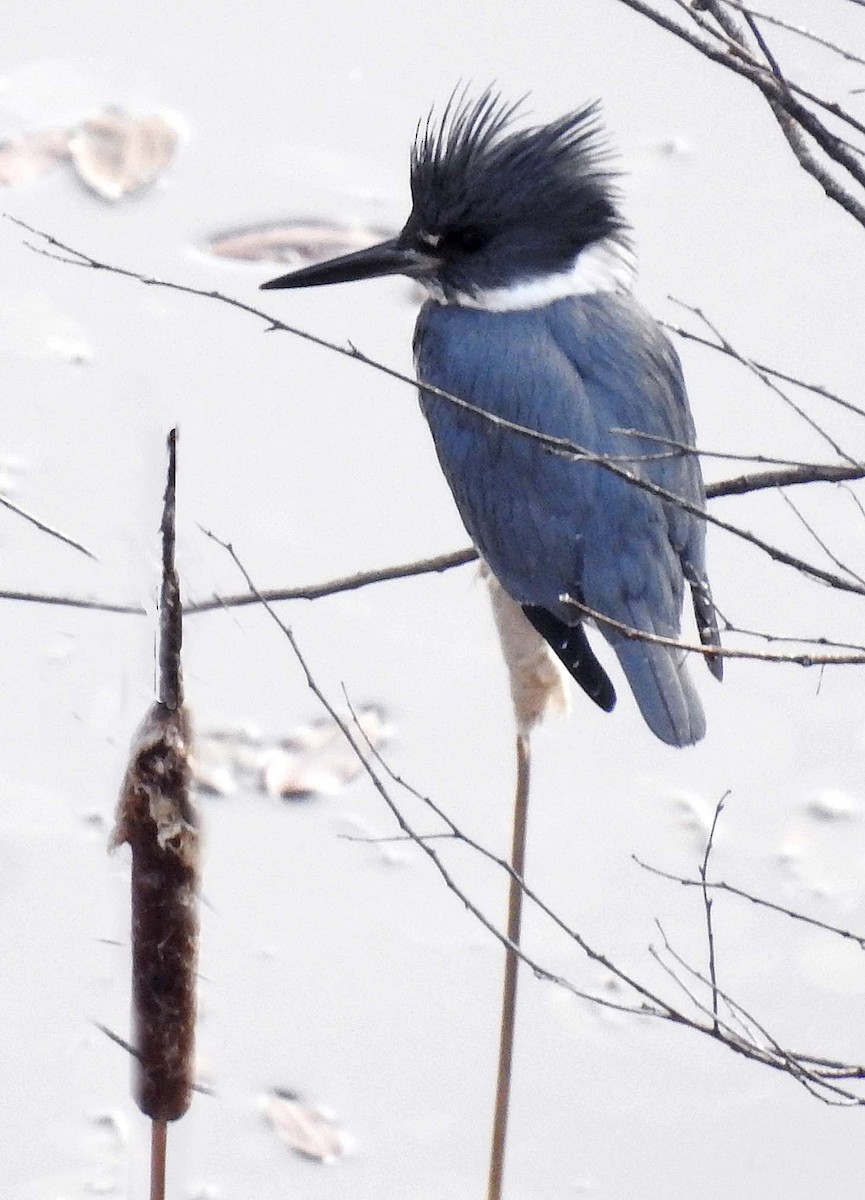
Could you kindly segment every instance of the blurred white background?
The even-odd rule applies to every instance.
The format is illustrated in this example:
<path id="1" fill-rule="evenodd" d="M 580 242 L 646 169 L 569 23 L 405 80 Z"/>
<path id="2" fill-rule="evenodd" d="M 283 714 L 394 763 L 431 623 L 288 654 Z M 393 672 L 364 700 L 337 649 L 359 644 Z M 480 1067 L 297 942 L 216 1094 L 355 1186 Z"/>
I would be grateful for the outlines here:
<path id="1" fill-rule="evenodd" d="M 741 351 L 861 401 L 862 232 L 796 168 L 766 107 L 749 88 L 611 0 L 313 5 L 6 0 L 0 13 L 0 135 L 72 124 L 105 105 L 173 114 L 185 130 L 175 162 L 154 189 L 112 207 L 89 194 L 64 169 L 3 193 L 4 210 L 105 261 L 235 296 L 410 373 L 414 296 L 401 280 L 261 297 L 256 287 L 280 268 L 220 262 L 202 249 L 211 234 L 273 218 L 317 217 L 398 226 L 408 211 L 408 154 L 416 123 L 460 81 L 497 85 L 544 120 L 601 96 L 640 253 L 642 298 L 659 317 L 682 319 L 668 295 L 702 307 Z M 218 304 L 59 264 L 28 250 L 20 229 L 4 221 L 0 314 L 4 467 L 18 503 L 92 548 L 96 564 L 1 513 L 3 587 L 149 603 L 155 595 L 165 433 L 180 426 L 179 563 L 188 599 L 244 589 L 234 566 L 198 527 L 231 541 L 259 587 L 287 586 L 422 557 L 467 544 L 411 389 Z M 207 846 L 199 1046 L 202 1076 L 214 1088 L 170 1134 L 171 1196 L 468 1199 L 484 1194 L 503 953 L 413 847 L 345 840 L 397 832 L 380 798 L 362 782 L 336 797 L 291 805 L 246 794 L 201 801 Z M 0 1192 L 17 1200 L 144 1196 L 147 1126 L 130 1099 L 128 1059 L 92 1023 L 128 1032 L 128 864 L 105 845 L 130 738 L 152 695 L 152 621 L 4 601 L 0 664 L 0 956 L 5 1094 Z M 848 928 L 865 927 L 861 760 L 865 746 L 864 674 L 729 662 L 722 688 L 695 666 L 710 721 L 705 743 L 678 753 L 652 739 L 624 686 L 612 717 L 575 695 L 572 714 L 536 736 L 528 873 L 535 888 L 596 947 L 676 1002 L 686 1001 L 649 955 L 662 927 L 688 961 L 705 970 L 705 934 L 700 896 L 646 874 L 632 856 L 693 877 L 716 800 L 730 790 L 713 857 L 715 875 Z M 521 994 L 506 1194 L 526 1200 L 732 1200 L 752 1196 L 837 1200 L 860 1192 L 862 1114 L 823 1106 L 790 1080 L 673 1026 L 608 1014 L 526 974 Z M 396 728 L 386 759 L 487 847 L 504 854 L 509 839 L 513 730 L 506 681 L 484 589 L 468 567 L 283 609 L 327 693 L 383 704 Z M 722 897 L 715 907 L 719 980 L 784 1045 L 861 1062 L 865 964 L 858 949 Z M 184 658 L 189 698 L 200 729 L 248 724 L 275 738 L 319 713 L 288 647 L 265 613 L 245 608 L 188 620 Z M 861 640 L 861 602 L 810 584 L 729 536 L 710 531 L 710 568 L 719 608 L 739 625 Z M 814 457 L 826 449 L 775 397 L 721 356 L 680 343 L 701 442 L 707 449 Z M 276 1085 L 332 1108 L 357 1142 L 354 1155 L 327 1169 L 292 1156 L 260 1116 L 259 1097 Z M 773 41 L 792 77 L 861 111 L 865 70 L 780 33 Z M 848 494 L 817 486 L 795 497 L 836 548 L 862 570 L 863 519 Z M 713 511 L 818 560 L 819 551 L 775 494 L 717 502 Z M 545 965 L 591 991 L 607 986 L 605 974 L 529 913 L 525 942 Z M 459 881 L 492 918 L 504 922 L 505 879 L 466 851 L 442 847 Z M 865 9 L 823 0 L 821 30 L 865 52 Z M 815 401 L 810 410 L 862 459 L 862 428 Z M 813 4 L 773 0 L 788 20 L 816 20 Z M 832 821 L 813 815 L 828 793 L 843 813 Z M 708 459 L 709 479 L 737 469 Z"/>

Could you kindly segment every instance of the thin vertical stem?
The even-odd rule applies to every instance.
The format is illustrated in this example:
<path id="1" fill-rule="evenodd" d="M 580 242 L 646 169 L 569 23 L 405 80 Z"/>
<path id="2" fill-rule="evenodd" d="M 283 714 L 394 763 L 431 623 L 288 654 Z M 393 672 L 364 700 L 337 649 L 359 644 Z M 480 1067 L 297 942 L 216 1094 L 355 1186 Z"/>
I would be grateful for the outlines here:
<path id="1" fill-rule="evenodd" d="M 167 1121 L 160 1119 L 153 1119 L 151 1129 L 151 1169 L 150 1200 L 165 1200 L 166 1192 L 167 1125 Z"/>
<path id="2" fill-rule="evenodd" d="M 487 1200 L 501 1200 L 502 1193 L 506 1139 L 509 1112 L 519 961 L 515 948 L 508 948 L 506 954 L 500 1034 L 500 1042 L 491 1156 Z M 511 864 L 513 871 L 509 885 L 507 935 L 512 947 L 519 947 L 522 912 L 522 881 L 524 873 L 530 774 L 530 742 L 527 734 L 520 733 L 517 737 L 517 782 L 515 800 Z"/>

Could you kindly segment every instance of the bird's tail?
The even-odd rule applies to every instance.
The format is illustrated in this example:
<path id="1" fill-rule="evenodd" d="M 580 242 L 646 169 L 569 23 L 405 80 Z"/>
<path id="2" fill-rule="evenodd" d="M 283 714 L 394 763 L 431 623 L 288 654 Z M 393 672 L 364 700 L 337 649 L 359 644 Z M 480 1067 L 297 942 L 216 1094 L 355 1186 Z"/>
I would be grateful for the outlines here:
<path id="1" fill-rule="evenodd" d="M 690 745 L 700 740 L 707 730 L 702 704 L 690 677 L 684 651 L 658 644 L 607 635 L 618 657 L 644 719 L 654 734 L 665 743 L 676 746 Z"/>

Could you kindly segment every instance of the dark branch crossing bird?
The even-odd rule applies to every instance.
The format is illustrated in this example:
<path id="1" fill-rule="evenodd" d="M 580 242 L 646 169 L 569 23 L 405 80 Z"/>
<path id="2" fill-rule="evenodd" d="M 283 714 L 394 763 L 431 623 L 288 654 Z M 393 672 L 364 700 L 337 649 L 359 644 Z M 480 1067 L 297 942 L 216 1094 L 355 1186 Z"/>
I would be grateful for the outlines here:
<path id="1" fill-rule="evenodd" d="M 419 280 L 430 295 L 416 321 L 414 348 L 421 400 L 440 461 L 467 530 L 490 570 L 591 699 L 607 712 L 616 704 L 614 687 L 589 644 L 579 603 L 632 631 L 678 640 L 686 584 L 690 590 L 700 639 L 709 648 L 721 645 L 705 565 L 705 494 L 688 400 L 678 355 L 656 321 L 630 295 L 636 265 L 594 103 L 547 124 L 520 128 L 517 110 L 488 89 L 476 101 L 455 93 L 439 120 L 432 115 L 419 127 L 411 160 L 412 211 L 401 233 L 390 241 L 270 280 L 264 288 L 293 288 L 338 283 L 397 273 Z M 615 652 L 648 727 L 665 743 L 682 747 L 703 738 L 706 719 L 682 649 L 642 640 L 600 620 L 596 624 Z M 502 428 L 423 389 L 425 383 L 459 397 L 487 413 L 610 458 L 627 472 L 685 502 L 681 506 L 592 461 L 561 455 L 519 432 Z M 723 659 L 708 654 L 707 667 L 721 680 Z"/>

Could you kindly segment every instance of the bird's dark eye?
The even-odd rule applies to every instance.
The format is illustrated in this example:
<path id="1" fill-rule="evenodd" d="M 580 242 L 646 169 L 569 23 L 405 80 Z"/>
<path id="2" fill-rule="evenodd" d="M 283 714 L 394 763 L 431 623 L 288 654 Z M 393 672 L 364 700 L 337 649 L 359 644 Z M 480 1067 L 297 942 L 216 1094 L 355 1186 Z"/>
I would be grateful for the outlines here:
<path id="1" fill-rule="evenodd" d="M 488 240 L 487 235 L 479 228 L 475 226 L 466 226 L 452 231 L 449 239 L 454 246 L 464 253 L 471 254 L 480 250 Z"/>

